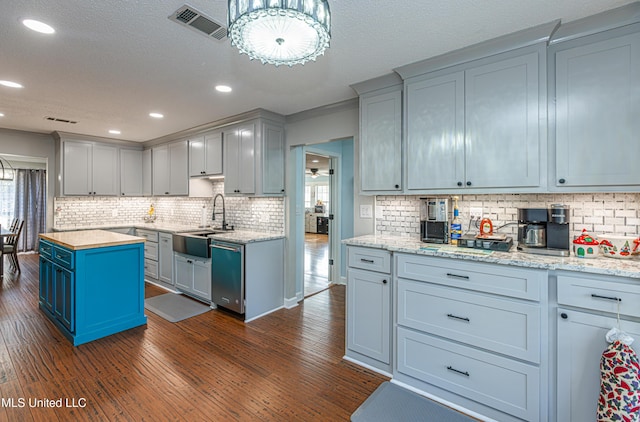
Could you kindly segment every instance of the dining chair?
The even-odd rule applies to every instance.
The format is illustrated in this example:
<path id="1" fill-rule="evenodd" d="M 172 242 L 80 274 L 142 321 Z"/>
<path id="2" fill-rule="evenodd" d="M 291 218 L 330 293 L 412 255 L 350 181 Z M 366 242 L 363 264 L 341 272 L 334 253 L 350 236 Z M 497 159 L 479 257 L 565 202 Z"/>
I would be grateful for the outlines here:
<path id="1" fill-rule="evenodd" d="M 22 229 L 24 224 L 24 220 L 20 220 L 17 226 L 16 230 L 11 230 L 15 233 L 7 236 L 6 237 L 3 246 L 1 259 L 4 259 L 4 255 L 8 255 L 9 257 L 11 268 L 14 272 L 21 272 L 18 259 L 17 250 L 18 249 L 17 244 L 21 234 Z"/>
<path id="2" fill-rule="evenodd" d="M 11 223 L 9 227 L 9 229 L 11 232 L 15 232 L 18 226 L 19 220 L 18 218 L 14 218 Z"/>

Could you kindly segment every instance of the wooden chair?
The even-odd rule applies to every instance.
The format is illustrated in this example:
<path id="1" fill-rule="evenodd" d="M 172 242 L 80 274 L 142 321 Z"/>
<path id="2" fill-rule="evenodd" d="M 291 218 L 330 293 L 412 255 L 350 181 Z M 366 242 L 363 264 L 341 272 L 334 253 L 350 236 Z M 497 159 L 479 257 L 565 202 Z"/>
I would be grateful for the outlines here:
<path id="1" fill-rule="evenodd" d="M 22 229 L 24 224 L 24 220 L 18 221 L 17 230 L 12 230 L 15 234 L 7 236 L 4 243 L 2 251 L 2 260 L 5 254 L 9 256 L 10 264 L 13 271 L 20 273 L 21 271 L 19 264 L 17 252 L 17 243 L 20 237 Z"/>
<path id="2" fill-rule="evenodd" d="M 15 232 L 18 226 L 20 220 L 18 218 L 14 218 L 12 222 L 10 226 L 9 225 L 9 230 L 13 232 Z"/>

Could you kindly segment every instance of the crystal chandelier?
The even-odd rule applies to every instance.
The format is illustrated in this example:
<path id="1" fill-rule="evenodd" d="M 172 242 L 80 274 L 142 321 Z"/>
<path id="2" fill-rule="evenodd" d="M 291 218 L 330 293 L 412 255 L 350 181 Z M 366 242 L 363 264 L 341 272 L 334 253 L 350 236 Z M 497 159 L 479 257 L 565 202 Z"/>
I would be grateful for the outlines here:
<path id="1" fill-rule="evenodd" d="M 9 161 L 4 158 L 0 156 L 0 181 L 10 181 L 14 180 L 14 170 Z"/>
<path id="2" fill-rule="evenodd" d="M 313 60 L 323 53 L 329 45 L 330 37 L 330 13 L 328 0 L 228 0 L 228 37 L 241 53 L 247 54 L 251 60 L 258 59 L 264 64 L 283 65 L 291 66 Z"/>

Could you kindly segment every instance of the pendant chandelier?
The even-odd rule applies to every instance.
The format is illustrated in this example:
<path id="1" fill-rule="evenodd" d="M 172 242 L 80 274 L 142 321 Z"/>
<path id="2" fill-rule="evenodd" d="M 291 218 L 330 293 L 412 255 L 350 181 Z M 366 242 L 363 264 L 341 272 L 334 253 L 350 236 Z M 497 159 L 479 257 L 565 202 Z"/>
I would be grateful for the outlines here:
<path id="1" fill-rule="evenodd" d="M 241 53 L 247 54 L 251 60 L 258 59 L 264 64 L 272 64 L 276 66 L 302 64 L 321 55 L 329 45 L 330 37 L 330 12 L 327 0 L 228 0 L 228 37 Z"/>
<path id="2" fill-rule="evenodd" d="M 10 181 L 14 180 L 14 170 L 9 161 L 4 158 L 0 156 L 0 181 Z"/>

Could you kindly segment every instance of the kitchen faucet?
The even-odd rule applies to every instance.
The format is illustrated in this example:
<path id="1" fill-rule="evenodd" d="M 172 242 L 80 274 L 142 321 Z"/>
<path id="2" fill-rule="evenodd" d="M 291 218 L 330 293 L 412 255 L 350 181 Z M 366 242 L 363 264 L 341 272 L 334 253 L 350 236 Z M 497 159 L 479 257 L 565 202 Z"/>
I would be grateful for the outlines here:
<path id="1" fill-rule="evenodd" d="M 227 230 L 226 215 L 226 211 L 224 197 L 222 194 L 217 194 L 214 198 L 213 207 L 212 220 L 214 221 L 216 220 L 215 215 L 216 217 L 216 210 L 215 210 L 217 198 L 220 197 L 222 198 L 222 216 L 223 214 L 222 221 L 222 230 Z"/>

